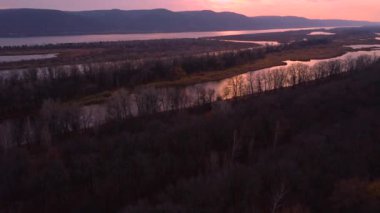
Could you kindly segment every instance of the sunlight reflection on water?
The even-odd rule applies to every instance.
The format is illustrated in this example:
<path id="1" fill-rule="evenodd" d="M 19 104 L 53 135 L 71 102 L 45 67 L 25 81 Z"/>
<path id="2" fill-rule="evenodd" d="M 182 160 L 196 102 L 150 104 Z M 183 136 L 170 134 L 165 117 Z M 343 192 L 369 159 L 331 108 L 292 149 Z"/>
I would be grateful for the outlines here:
<path id="1" fill-rule="evenodd" d="M 315 27 L 311 28 L 301 28 L 281 29 L 259 30 L 228 31 L 195 32 L 167 33 L 158 33 L 136 34 L 117 34 L 95 35 L 85 35 L 63 36 L 55 36 L 33 37 L 2 38 L 0 40 L 0 46 L 9 46 L 32 45 L 60 44 L 67 43 L 77 43 L 100 42 L 125 41 L 142 40 L 169 39 L 194 38 L 225 36 L 235 35 L 250 34 L 272 33 L 281 32 L 295 31 L 306 30 L 326 30 L 333 29 L 339 27 Z"/>
<path id="2" fill-rule="evenodd" d="M 368 44 L 370 45 L 364 44 L 366 45 L 348 45 L 344 47 L 348 47 L 354 49 L 354 50 L 367 49 L 372 48 L 370 49 L 376 48 L 380 48 L 380 44 Z"/>
<path id="3" fill-rule="evenodd" d="M 337 60 L 345 60 L 353 58 L 356 58 L 363 55 L 367 55 L 376 57 L 380 56 L 380 50 L 373 49 L 375 50 L 368 51 L 364 51 L 350 52 L 338 57 L 328 59 L 324 59 L 305 61 L 290 61 L 292 60 L 284 61 L 287 65 L 277 66 L 273 67 L 245 73 L 237 76 L 241 76 L 244 80 L 248 78 L 250 74 L 254 77 L 266 72 L 270 72 L 271 70 L 287 68 L 288 67 L 295 64 L 302 64 L 310 66 L 312 66 L 320 62 L 325 62 Z M 226 88 L 231 78 L 230 78 L 219 81 L 216 81 L 197 84 L 190 87 L 202 87 L 202 88 L 215 90 L 217 96 L 223 96 L 224 89 Z"/>
<path id="4" fill-rule="evenodd" d="M 223 41 L 227 42 L 240 43 L 245 43 L 256 44 L 264 46 L 276 46 L 280 45 L 280 43 L 276 41 L 253 41 L 237 40 L 220 40 Z"/>
<path id="5" fill-rule="evenodd" d="M 318 31 L 316 32 L 312 32 L 306 35 L 314 36 L 323 35 L 325 36 L 334 35 L 336 34 L 334 33 L 328 32 Z"/>

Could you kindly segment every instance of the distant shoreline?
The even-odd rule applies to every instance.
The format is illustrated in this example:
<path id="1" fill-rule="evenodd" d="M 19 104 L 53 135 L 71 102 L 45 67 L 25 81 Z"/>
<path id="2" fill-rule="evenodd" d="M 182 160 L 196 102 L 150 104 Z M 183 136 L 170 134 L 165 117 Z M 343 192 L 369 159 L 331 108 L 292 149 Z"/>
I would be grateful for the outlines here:
<path id="1" fill-rule="evenodd" d="M 291 28 L 276 28 L 270 29 L 248 30 L 240 30 L 232 31 L 234 30 L 222 31 L 205 31 L 161 33 L 156 33 L 114 34 L 94 34 L 72 35 L 48 36 L 13 37 L 0 37 L 0 47 L 11 46 L 24 46 L 53 45 L 75 43 L 88 43 L 111 42 L 136 41 L 169 39 L 193 39 L 213 37 L 227 36 L 251 34 L 277 33 L 294 31 L 313 30 L 328 30 L 340 28 L 354 28 L 359 26 L 347 26 L 325 27 L 313 27 Z"/>
<path id="2" fill-rule="evenodd" d="M 173 34 L 196 33 L 229 32 L 259 31 L 288 30 L 292 29 L 297 30 L 311 30 L 322 29 L 329 30 L 327 29 L 346 28 L 367 27 L 371 27 L 372 25 L 367 26 L 353 25 L 351 26 L 312 26 L 290 27 L 286 27 L 264 28 L 260 28 L 238 29 L 228 29 L 208 30 L 186 31 L 187 30 L 179 31 L 135 31 L 127 32 L 129 31 L 121 32 L 116 31 L 114 32 L 96 32 L 92 33 L 86 32 L 76 32 L 57 34 L 27 34 L 23 35 L 1 34 L 0 32 L 0 39 L 10 39 L 25 38 L 48 37 L 58 37 L 81 36 L 94 36 L 125 35 L 137 35 L 160 34 Z M 373 25 L 374 26 L 380 26 L 380 25 Z M 265 31 L 261 33 L 266 33 Z M 236 35 L 238 34 L 233 34 Z"/>

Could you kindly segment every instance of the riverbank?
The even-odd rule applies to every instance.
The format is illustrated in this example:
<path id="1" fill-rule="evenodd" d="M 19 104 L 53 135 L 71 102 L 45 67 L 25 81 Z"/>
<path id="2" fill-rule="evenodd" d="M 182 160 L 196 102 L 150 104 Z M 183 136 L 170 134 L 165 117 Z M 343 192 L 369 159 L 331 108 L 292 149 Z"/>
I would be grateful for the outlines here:
<path id="1" fill-rule="evenodd" d="M 283 62 L 288 60 L 297 61 L 308 61 L 314 59 L 325 59 L 337 57 L 342 55 L 352 50 L 346 47 L 341 47 L 336 45 L 330 46 L 326 46 L 322 45 L 311 48 L 313 49 L 308 48 L 292 50 L 286 50 L 276 53 L 269 53 L 262 59 L 257 60 L 250 63 L 223 70 L 192 74 L 177 80 L 171 81 L 164 81 L 156 82 L 146 85 L 147 86 L 163 87 L 172 86 L 178 86 L 178 87 L 190 85 L 200 83 L 212 81 L 218 81 L 223 79 L 228 78 L 251 71 L 255 71 L 267 68 L 284 65 L 287 63 Z"/>
<path id="2" fill-rule="evenodd" d="M 255 71 L 267 68 L 284 65 L 287 63 L 283 62 L 288 60 L 297 61 L 308 61 L 314 59 L 327 59 L 337 57 L 343 55 L 348 52 L 355 51 L 350 48 L 332 44 L 324 45 L 313 46 L 312 48 L 292 49 L 274 53 L 270 53 L 264 56 L 264 58 L 253 61 L 249 63 L 222 70 L 205 72 L 188 75 L 176 80 L 166 81 L 158 81 L 143 85 L 138 86 L 137 88 L 144 87 L 156 87 L 160 88 L 169 87 L 183 87 L 196 84 L 208 82 L 218 81 L 251 71 Z M 117 89 L 114 90 L 102 92 L 71 101 L 69 102 L 83 105 L 99 104 L 106 101 Z"/>
<path id="3" fill-rule="evenodd" d="M 334 35 L 324 36 L 326 35 L 307 35 L 313 31 L 308 30 L 289 32 L 274 33 L 247 35 L 241 35 L 221 37 L 217 37 L 211 38 L 220 40 L 229 39 L 247 41 L 270 40 L 277 41 L 284 43 L 301 42 L 313 39 L 321 39 L 331 41 L 326 44 L 318 45 L 314 45 L 311 47 L 307 47 L 266 54 L 264 58 L 223 70 L 219 70 L 196 73 L 184 76 L 179 79 L 173 80 L 162 80 L 138 86 L 141 87 L 183 87 L 200 83 L 218 81 L 251 71 L 254 71 L 267 68 L 284 65 L 284 61 L 290 60 L 295 61 L 304 61 L 333 58 L 340 56 L 352 51 L 358 51 L 346 46 L 365 44 L 370 45 L 379 44 L 375 33 L 378 28 L 341 28 L 339 29 L 325 30 L 325 32 L 333 32 Z M 86 97 L 80 100 L 86 105 L 93 103 L 100 103 L 104 101 L 104 97 L 108 97 L 112 95 L 112 91 L 108 91 Z"/>
<path id="4" fill-rule="evenodd" d="M 89 105 L 103 103 L 116 91 L 123 87 L 133 93 L 147 87 L 151 88 L 180 87 L 208 82 L 214 85 L 217 81 L 251 71 L 284 65 L 284 61 L 290 60 L 305 61 L 312 59 L 320 59 L 333 58 L 353 50 L 343 46 L 355 44 L 370 36 L 376 41 L 370 30 L 362 33 L 361 29 L 353 36 L 343 39 L 347 33 L 336 33 L 336 35 L 321 38 L 315 37 L 311 39 L 301 39 L 306 32 L 298 32 L 298 40 L 274 47 L 264 47 L 241 51 L 237 50 L 212 54 L 203 53 L 202 55 L 180 56 L 176 59 L 141 60 L 139 64 L 127 62 L 120 65 L 116 62 L 108 62 L 108 64 L 92 63 L 63 67 L 48 66 L 38 71 L 40 76 L 44 78 L 42 87 L 38 81 L 33 80 L 33 70 L 25 70 L 33 84 L 35 90 L 42 90 L 38 93 L 29 89 L 25 98 L 33 100 L 27 103 L 35 103 L 34 97 L 41 99 L 40 94 L 50 97 L 54 97 L 65 103 L 84 105 Z M 148 45 L 146 49 L 139 50 L 150 53 L 148 49 L 167 49 L 170 54 L 178 53 L 178 50 L 194 52 L 175 45 L 175 43 L 181 44 L 182 40 L 175 40 L 171 41 L 149 42 L 145 44 L 152 44 L 156 43 L 156 47 Z M 215 45 L 217 41 L 196 40 L 202 49 Z M 47 90 L 41 88 L 47 87 L 51 93 L 60 93 L 55 95 L 46 94 Z M 12 86 L 16 90 L 24 89 L 21 83 L 20 86 Z M 8 93 L 4 93 L 5 101 L 10 100 Z M 188 40 L 187 46 L 193 46 L 193 41 Z M 55 80 L 54 85 L 50 85 L 50 79 Z M 229 46 L 239 43 L 227 42 Z M 173 44 L 168 49 L 164 44 Z M 110 51 L 115 55 L 120 51 Z M 280 34 L 275 36 L 288 35 L 287 33 Z M 42 102 L 36 102 L 38 108 Z M 79 75 L 82 71 L 86 75 Z M 71 84 L 68 88 L 66 84 Z M 16 108 L 11 108 L 10 111 Z"/>
<path id="5" fill-rule="evenodd" d="M 90 131 L 82 131 L 52 140 L 50 133 L 41 134 L 43 140 L 23 146 L 7 147 L 1 151 L 3 161 L 0 172 L 6 179 L 0 182 L 3 194 L 0 205 L 6 211 L 18 204 L 20 211 L 67 211 L 74 209 L 88 209 L 92 211 L 114 212 L 123 209 L 127 212 L 174 211 L 180 210 L 220 212 L 227 208 L 237 212 L 248 212 L 252 210 L 263 212 L 270 207 L 273 195 L 278 191 L 269 190 L 284 186 L 287 191 L 283 208 L 298 209 L 302 212 L 318 211 L 322 209 L 327 212 L 346 212 L 344 207 L 355 212 L 369 212 L 367 207 L 377 207 L 373 204 L 379 196 L 367 190 L 378 185 L 380 156 L 379 112 L 380 80 L 379 65 L 365 71 L 326 80 L 318 84 L 310 84 L 274 91 L 269 94 L 251 97 L 228 103 L 225 108 L 200 109 L 195 113 L 176 113 L 170 112 L 139 118 L 133 118 L 122 123 L 109 124 Z M 360 204 L 344 202 L 360 194 Z M 28 135 L 16 128 L 13 137 Z M 224 202 L 221 208 L 220 200 L 234 200 L 234 202 Z M 269 196 L 261 196 L 267 191 Z M 201 196 L 202 205 L 198 204 Z"/>

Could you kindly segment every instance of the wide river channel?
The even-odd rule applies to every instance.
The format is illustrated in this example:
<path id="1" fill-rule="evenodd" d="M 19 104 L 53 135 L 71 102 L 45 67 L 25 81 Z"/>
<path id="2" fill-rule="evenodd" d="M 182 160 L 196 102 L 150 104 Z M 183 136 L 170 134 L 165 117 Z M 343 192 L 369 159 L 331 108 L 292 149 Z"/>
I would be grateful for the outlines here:
<path id="1" fill-rule="evenodd" d="M 314 27 L 312 28 L 296 28 L 280 29 L 258 30 L 230 31 L 221 31 L 199 32 L 191 32 L 169 33 L 158 33 L 136 34 L 116 34 L 94 35 L 85 35 L 63 36 L 54 36 L 34 37 L 30 37 L 0 38 L 0 46 L 20 46 L 25 45 L 29 46 L 38 45 L 54 44 L 75 43 L 105 42 L 120 41 L 146 40 L 169 39 L 194 38 L 225 36 L 233 35 L 252 34 L 272 33 L 281 32 L 295 31 L 306 30 L 319 30 L 323 29 L 327 30 L 336 28 L 338 27 Z"/>

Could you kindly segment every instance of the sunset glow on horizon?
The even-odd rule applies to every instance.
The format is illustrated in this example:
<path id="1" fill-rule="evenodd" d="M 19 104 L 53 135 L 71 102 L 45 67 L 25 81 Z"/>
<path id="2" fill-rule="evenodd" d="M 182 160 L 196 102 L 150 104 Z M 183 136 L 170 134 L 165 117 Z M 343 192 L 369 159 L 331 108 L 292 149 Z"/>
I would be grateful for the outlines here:
<path id="1" fill-rule="evenodd" d="M 0 8 L 35 8 L 54 9 L 75 11 L 80 10 L 111 9 L 122 9 L 126 10 L 143 9 L 164 8 L 175 11 L 196 10 L 201 10 L 228 11 L 239 13 L 249 16 L 279 15 L 280 16 L 300 16 L 309 18 L 326 19 L 340 19 L 359 20 L 380 21 L 380 4 L 379 0 L 364 0 L 360 1 L 354 0 L 291 0 L 287 1 L 281 0 L 137 0 L 80 0 L 67 0 L 63 1 L 59 0 L 2 0 L 0 3 Z"/>

